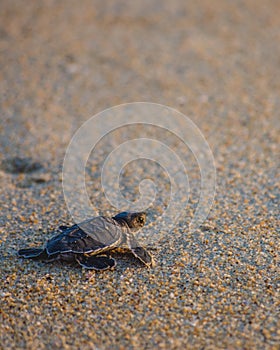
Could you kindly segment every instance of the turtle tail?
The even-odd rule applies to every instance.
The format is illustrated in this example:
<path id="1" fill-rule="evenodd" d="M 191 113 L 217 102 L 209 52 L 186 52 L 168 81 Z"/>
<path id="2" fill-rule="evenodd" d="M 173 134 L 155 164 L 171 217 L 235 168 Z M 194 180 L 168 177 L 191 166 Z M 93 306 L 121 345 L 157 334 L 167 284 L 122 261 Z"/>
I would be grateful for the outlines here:
<path id="1" fill-rule="evenodd" d="M 29 248 L 25 249 L 20 249 L 18 252 L 18 256 L 24 258 L 29 259 L 27 258 L 36 259 L 44 258 L 45 249 L 39 248 Z"/>

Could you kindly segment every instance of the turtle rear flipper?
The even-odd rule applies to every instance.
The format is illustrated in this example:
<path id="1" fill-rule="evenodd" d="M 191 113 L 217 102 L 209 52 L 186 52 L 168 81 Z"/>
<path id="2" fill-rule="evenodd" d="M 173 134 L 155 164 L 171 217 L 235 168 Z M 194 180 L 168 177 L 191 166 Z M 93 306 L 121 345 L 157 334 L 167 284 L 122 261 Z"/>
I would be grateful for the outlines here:
<path id="1" fill-rule="evenodd" d="M 61 224 L 58 228 L 58 230 L 62 232 L 70 228 L 70 226 L 62 225 Z"/>
<path id="2" fill-rule="evenodd" d="M 100 256 L 88 256 L 80 254 L 76 256 L 76 258 L 77 262 L 83 267 L 87 269 L 102 270 L 106 270 L 112 268 L 116 266 L 116 261 L 112 258 L 110 258 L 104 255 Z"/>
<path id="3" fill-rule="evenodd" d="M 18 256 L 25 258 L 26 258 L 36 259 L 45 258 L 45 249 L 39 248 L 28 248 L 24 249 L 20 249 L 18 252 Z"/>

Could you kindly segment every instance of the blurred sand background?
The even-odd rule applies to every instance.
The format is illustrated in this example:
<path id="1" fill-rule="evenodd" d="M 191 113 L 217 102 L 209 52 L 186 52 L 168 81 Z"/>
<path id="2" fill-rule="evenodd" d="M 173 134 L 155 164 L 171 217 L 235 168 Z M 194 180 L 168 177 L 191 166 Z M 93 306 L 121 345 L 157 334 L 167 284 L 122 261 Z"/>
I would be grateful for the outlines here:
<path id="1" fill-rule="evenodd" d="M 280 349 L 279 259 L 279 177 L 280 7 L 278 1 L 158 1 L 30 1 L 1 1 L 0 6 L 0 90 L 1 111 L 0 120 L 1 248 L 0 349 Z M 91 116 L 114 105 L 136 101 L 156 102 L 178 109 L 193 120 L 205 136 L 214 154 L 217 172 L 216 199 L 208 219 L 195 235 L 188 233 L 188 210 L 173 232 L 184 237 L 184 243 L 179 246 L 175 239 L 153 252 L 158 265 L 148 271 L 130 256 L 119 257 L 117 269 L 101 273 L 91 273 L 66 264 L 48 264 L 18 260 L 15 252 L 22 246 L 43 243 L 59 225 L 72 222 L 64 201 L 61 180 L 61 169 L 66 148 L 74 132 Z M 99 168 L 106 150 L 106 141 L 92 161 L 88 175 L 91 181 L 92 200 L 99 214 L 114 214 L 99 190 Z M 135 165 L 124 174 L 123 186 L 133 199 Z M 13 157 L 30 158 L 31 163 L 18 174 L 13 167 Z M 160 169 L 152 166 L 152 173 L 159 183 L 164 182 L 161 193 L 164 197 L 165 176 Z M 159 198 L 151 213 L 155 218 L 160 212 L 162 202 Z M 190 199 L 195 203 L 197 194 L 193 187 Z M 40 163 L 32 173 L 32 162 Z M 144 172 L 149 170 L 149 164 L 143 163 Z M 199 177 L 194 170 L 193 184 Z"/>

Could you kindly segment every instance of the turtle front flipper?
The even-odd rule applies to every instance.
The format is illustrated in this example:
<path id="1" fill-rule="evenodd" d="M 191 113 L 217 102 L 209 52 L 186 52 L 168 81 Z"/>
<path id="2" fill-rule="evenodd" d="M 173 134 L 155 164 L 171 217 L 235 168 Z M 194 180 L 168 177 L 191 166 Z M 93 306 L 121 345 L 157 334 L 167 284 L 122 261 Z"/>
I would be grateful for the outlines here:
<path id="1" fill-rule="evenodd" d="M 20 257 L 34 259 L 38 259 L 45 258 L 45 249 L 39 248 L 28 248 L 24 249 L 20 249 L 18 252 L 18 256 Z"/>
<path id="2" fill-rule="evenodd" d="M 116 261 L 112 258 L 109 257 L 105 255 L 93 256 L 88 256 L 81 254 L 77 255 L 76 254 L 76 259 L 79 264 L 83 267 L 87 269 L 101 270 L 105 270 L 110 269 L 116 266 Z"/>
<path id="3" fill-rule="evenodd" d="M 140 246 L 134 235 L 130 232 L 127 237 L 127 243 L 131 251 L 134 255 L 137 258 L 147 266 L 150 267 L 154 266 L 155 264 L 154 260 L 151 254 L 144 248 Z"/>
<path id="4" fill-rule="evenodd" d="M 136 247 L 132 247 L 131 250 L 135 257 L 137 258 L 146 265 L 146 266 L 151 267 L 155 265 L 153 257 L 150 254 L 146 249 L 140 246 Z"/>

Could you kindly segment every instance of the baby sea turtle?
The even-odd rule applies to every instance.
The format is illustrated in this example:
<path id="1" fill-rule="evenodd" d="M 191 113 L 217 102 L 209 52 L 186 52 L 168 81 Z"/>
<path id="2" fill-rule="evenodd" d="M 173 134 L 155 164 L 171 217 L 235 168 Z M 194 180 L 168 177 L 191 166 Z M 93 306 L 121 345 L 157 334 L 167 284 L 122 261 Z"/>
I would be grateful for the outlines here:
<path id="1" fill-rule="evenodd" d="M 146 221 L 146 214 L 142 212 L 135 213 L 123 212 L 111 218 L 103 216 L 99 216 L 74 225 L 70 227 L 64 226 L 59 227 L 59 234 L 48 240 L 43 248 L 32 248 L 22 249 L 17 252 L 19 256 L 25 258 L 38 259 L 50 262 L 55 260 L 76 261 L 86 269 L 105 270 L 116 266 L 116 261 L 105 253 L 113 249 L 121 246 L 128 247 L 131 252 L 143 263 L 148 267 L 153 266 L 154 262 L 152 257 L 148 251 L 139 245 L 134 235 L 139 229 L 143 227 Z"/>

